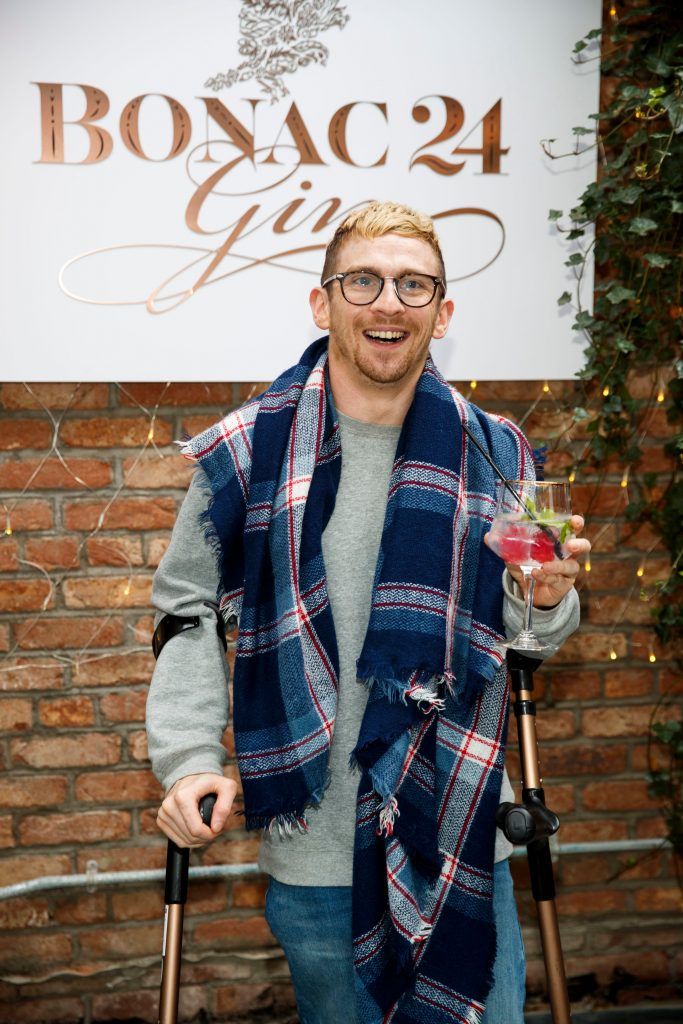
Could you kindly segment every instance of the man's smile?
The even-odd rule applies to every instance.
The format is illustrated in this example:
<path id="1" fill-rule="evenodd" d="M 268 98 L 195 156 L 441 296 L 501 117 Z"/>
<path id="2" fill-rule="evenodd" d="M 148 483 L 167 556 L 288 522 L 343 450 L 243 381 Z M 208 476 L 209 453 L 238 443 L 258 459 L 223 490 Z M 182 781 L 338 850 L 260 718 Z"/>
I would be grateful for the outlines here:
<path id="1" fill-rule="evenodd" d="M 406 340 L 410 332 L 393 328 L 372 328 L 363 330 L 364 337 L 371 343 L 383 347 L 394 347 Z"/>

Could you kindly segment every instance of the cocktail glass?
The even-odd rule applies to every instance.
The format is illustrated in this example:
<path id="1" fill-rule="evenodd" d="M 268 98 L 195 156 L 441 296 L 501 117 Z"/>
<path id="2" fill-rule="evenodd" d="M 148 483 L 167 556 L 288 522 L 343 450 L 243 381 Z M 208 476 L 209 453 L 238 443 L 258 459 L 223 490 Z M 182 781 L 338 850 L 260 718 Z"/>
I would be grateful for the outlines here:
<path id="1" fill-rule="evenodd" d="M 507 563 L 519 566 L 523 574 L 525 595 L 524 616 L 522 629 L 516 637 L 502 645 L 514 650 L 532 653 L 542 653 L 554 649 L 536 637 L 532 629 L 532 612 L 535 581 L 532 572 L 547 562 L 567 557 L 566 543 L 572 537 L 570 483 L 559 481 L 539 481 L 511 480 L 497 483 L 497 508 L 489 536 L 489 546 Z"/>

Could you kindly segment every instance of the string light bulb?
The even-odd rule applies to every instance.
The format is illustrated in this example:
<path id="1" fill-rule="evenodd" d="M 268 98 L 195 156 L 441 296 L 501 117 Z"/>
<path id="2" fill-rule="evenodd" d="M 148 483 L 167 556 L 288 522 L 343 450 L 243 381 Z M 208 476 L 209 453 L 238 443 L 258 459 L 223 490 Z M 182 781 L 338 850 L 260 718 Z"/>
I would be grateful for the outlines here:
<path id="1" fill-rule="evenodd" d="M 546 394 L 550 392 L 550 388 L 548 383 L 546 380 L 543 385 L 542 391 Z"/>
<path id="2" fill-rule="evenodd" d="M 658 391 L 657 398 L 657 402 L 660 403 L 664 402 L 665 398 L 665 394 L 664 387 L 660 386 Z"/>
<path id="3" fill-rule="evenodd" d="M 4 530 L 5 535 L 10 536 L 12 535 L 13 531 L 11 525 L 8 524 L 5 528 L 5 532 Z"/>
<path id="4" fill-rule="evenodd" d="M 574 469 L 572 469 L 568 477 L 568 481 L 570 484 L 575 482 L 576 477 L 576 473 Z"/>
<path id="5" fill-rule="evenodd" d="M 626 467 L 619 485 L 623 488 L 625 488 L 628 486 L 629 474 L 629 467 Z"/>
<path id="6" fill-rule="evenodd" d="M 644 567 L 641 563 L 636 570 L 636 576 L 640 578 L 642 578 L 644 574 Z"/>
<path id="7" fill-rule="evenodd" d="M 610 18 L 615 21 L 617 17 L 617 11 L 616 4 L 612 3 L 610 6 L 609 11 Z"/>
<path id="8" fill-rule="evenodd" d="M 612 647 L 610 650 L 609 656 L 611 661 L 617 660 L 618 655 L 617 654 L 616 650 Z"/>
<path id="9" fill-rule="evenodd" d="M 602 390 L 602 393 L 603 397 L 608 397 L 610 393 L 610 389 L 609 385 L 605 385 Z"/>
<path id="10" fill-rule="evenodd" d="M 589 554 L 586 558 L 584 565 L 584 569 L 586 573 L 590 573 L 592 568 L 591 560 Z"/>
<path id="11" fill-rule="evenodd" d="M 650 651 L 648 658 L 649 662 L 654 664 L 657 661 L 656 656 L 654 652 Z"/>
<path id="12" fill-rule="evenodd" d="M 477 380 L 471 380 L 470 383 L 470 387 L 473 391 L 477 388 L 477 384 L 478 384 Z"/>
<path id="13" fill-rule="evenodd" d="M 153 442 L 154 438 L 154 428 L 152 427 L 151 426 L 148 432 L 147 439 L 149 442 Z"/>

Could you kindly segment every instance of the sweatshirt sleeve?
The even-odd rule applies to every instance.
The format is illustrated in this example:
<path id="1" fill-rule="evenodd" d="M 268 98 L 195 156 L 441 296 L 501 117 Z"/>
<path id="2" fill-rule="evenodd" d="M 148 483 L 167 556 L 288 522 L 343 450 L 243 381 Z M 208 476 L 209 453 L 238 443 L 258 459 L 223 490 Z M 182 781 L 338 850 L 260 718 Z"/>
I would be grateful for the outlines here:
<path id="1" fill-rule="evenodd" d="M 149 753 L 153 771 L 166 791 L 180 778 L 203 771 L 222 775 L 226 753 L 221 741 L 228 721 L 228 664 L 216 629 L 218 577 L 214 554 L 204 535 L 199 516 L 208 504 L 210 489 L 202 469 L 198 468 L 195 472 L 172 533 L 170 544 L 154 576 L 152 598 L 156 611 L 155 626 L 164 614 L 199 617 L 200 627 L 179 633 L 165 644 L 156 663 L 147 699 L 146 719 Z"/>
<path id="2" fill-rule="evenodd" d="M 577 590 L 573 587 L 558 604 L 551 609 L 533 608 L 533 630 L 540 640 L 544 640 L 556 650 L 579 626 L 579 600 Z M 521 595 L 521 590 L 505 569 L 503 576 L 504 601 L 503 606 L 503 618 L 507 637 L 512 638 L 522 629 L 523 620 L 524 602 Z"/>

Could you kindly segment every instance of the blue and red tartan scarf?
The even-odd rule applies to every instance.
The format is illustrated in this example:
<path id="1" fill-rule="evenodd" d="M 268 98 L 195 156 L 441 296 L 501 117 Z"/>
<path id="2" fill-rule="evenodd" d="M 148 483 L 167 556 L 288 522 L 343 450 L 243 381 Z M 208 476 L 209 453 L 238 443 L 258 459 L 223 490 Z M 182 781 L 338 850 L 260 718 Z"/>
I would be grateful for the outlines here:
<path id="1" fill-rule="evenodd" d="M 477 410 L 446 382 L 428 358 L 398 440 L 375 579 L 370 620 L 356 670 L 370 691 L 353 760 L 360 770 L 353 877 L 353 926 L 358 1015 L 360 1024 L 480 1022 L 491 981 L 496 941 L 491 909 L 496 810 L 501 788 L 508 709 L 507 677 L 498 643 L 502 638 L 502 563 L 482 542 L 495 510 L 495 474 L 461 429 L 464 421 L 509 479 L 533 476 L 533 459 L 526 440 L 513 424 Z M 236 752 L 243 785 L 247 828 L 307 829 L 306 810 L 323 799 L 337 705 L 339 661 L 322 554 L 321 537 L 333 510 L 344 455 L 327 372 L 327 338 L 308 347 L 298 364 L 281 375 L 264 394 L 186 443 L 182 451 L 205 469 L 213 493 L 203 522 L 219 556 L 219 607 L 239 619 L 233 698 Z"/>

